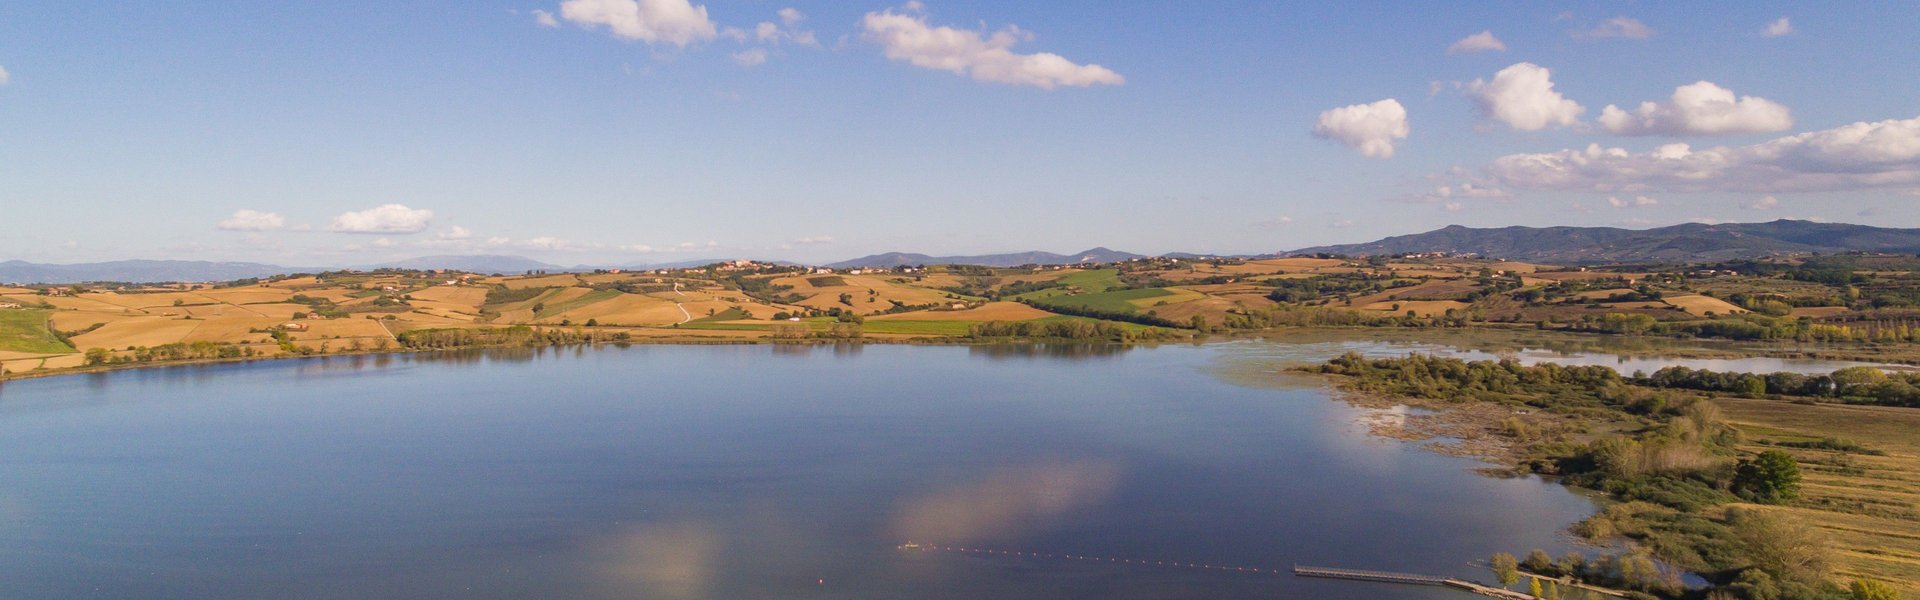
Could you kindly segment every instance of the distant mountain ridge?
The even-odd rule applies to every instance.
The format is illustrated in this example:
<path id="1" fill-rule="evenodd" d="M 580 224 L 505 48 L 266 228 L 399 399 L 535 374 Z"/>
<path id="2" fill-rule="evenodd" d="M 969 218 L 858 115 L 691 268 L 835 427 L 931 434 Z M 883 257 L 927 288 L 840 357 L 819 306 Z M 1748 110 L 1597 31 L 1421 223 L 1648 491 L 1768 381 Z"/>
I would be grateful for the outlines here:
<path id="1" fill-rule="evenodd" d="M 824 265 L 831 268 L 856 268 L 951 264 L 996 267 L 1011 267 L 1030 264 L 1043 265 L 1055 265 L 1118 262 L 1146 256 L 1101 247 L 1097 247 L 1069 255 L 1038 251 L 968 256 L 932 256 L 924 254 L 893 252 L 872 255 Z"/>
<path id="2" fill-rule="evenodd" d="M 446 269 L 474 273 L 489 273 L 510 274 L 541 270 L 552 271 L 563 271 L 569 268 L 522 257 L 506 255 L 440 255 L 413 258 L 364 267 L 368 269 L 386 268 L 419 270 Z"/>
<path id="3" fill-rule="evenodd" d="M 268 276 L 311 270 L 291 268 L 260 263 L 160 260 L 133 260 L 72 264 L 43 264 L 11 260 L 0 263 L 0 282 L 62 284 L 95 281 L 144 282 L 194 281 L 221 281 Z"/>
<path id="4" fill-rule="evenodd" d="M 1642 230 L 1607 227 L 1533 227 L 1473 228 L 1455 225 L 1423 233 L 1390 237 L 1367 243 L 1311 247 L 1284 253 L 1294 255 L 1322 253 L 1361 256 L 1441 252 L 1532 262 L 1573 264 L 1616 262 L 1698 262 L 1855 251 L 1902 253 L 1920 252 L 1920 229 L 1903 229 L 1783 219 L 1765 223 L 1685 224 Z"/>

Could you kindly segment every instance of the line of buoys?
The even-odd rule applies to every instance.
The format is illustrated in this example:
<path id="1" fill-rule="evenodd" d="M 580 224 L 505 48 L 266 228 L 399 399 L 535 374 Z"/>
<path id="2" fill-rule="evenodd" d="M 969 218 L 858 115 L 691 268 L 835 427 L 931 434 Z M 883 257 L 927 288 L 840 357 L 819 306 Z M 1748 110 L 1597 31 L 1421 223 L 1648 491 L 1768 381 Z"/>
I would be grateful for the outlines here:
<path id="1" fill-rule="evenodd" d="M 1069 560 L 1145 566 L 1205 570 L 1257 574 L 1283 574 L 1282 570 L 1264 568 L 1175 561 L 1136 559 L 1069 554 L 1058 554 L 1027 551 L 940 545 L 909 542 L 897 547 L 903 550 L 925 550 L 969 554 L 1025 557 Z"/>

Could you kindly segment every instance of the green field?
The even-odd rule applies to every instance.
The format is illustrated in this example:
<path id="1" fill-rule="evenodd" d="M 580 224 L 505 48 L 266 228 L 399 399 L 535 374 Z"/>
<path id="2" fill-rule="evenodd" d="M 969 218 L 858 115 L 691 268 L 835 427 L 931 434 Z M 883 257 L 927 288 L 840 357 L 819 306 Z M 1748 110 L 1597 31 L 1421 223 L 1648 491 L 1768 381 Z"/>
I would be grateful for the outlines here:
<path id="1" fill-rule="evenodd" d="M 0 309 L 0 351 L 6 351 L 36 353 L 69 353 L 77 351 L 54 336 L 48 326 L 48 319 L 51 311 L 44 310 Z"/>
<path id="2" fill-rule="evenodd" d="M 1079 272 L 1060 278 L 1060 282 L 1066 285 L 1078 287 L 1090 293 L 1104 292 L 1120 285 L 1118 269 L 1097 269 Z"/>
<path id="3" fill-rule="evenodd" d="M 1137 312 L 1138 306 L 1135 301 L 1171 296 L 1177 295 L 1163 288 L 1144 288 L 1068 296 L 1056 296 L 1040 300 L 1041 307 L 1054 306 L 1075 307 L 1112 313 L 1131 314 Z"/>

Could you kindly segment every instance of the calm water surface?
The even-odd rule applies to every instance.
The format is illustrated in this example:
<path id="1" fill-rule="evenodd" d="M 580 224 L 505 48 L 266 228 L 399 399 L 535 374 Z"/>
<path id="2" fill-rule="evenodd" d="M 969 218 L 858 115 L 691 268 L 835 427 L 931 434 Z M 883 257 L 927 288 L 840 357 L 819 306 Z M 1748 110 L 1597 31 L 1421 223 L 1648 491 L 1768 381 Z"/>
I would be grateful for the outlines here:
<path id="1" fill-rule="evenodd" d="M 1062 559 L 902 550 L 903 542 L 1286 570 L 1297 563 L 1491 578 L 1466 562 L 1500 551 L 1573 549 L 1561 530 L 1592 511 L 1591 503 L 1552 483 L 1476 476 L 1477 463 L 1366 435 L 1358 410 L 1331 400 L 1313 379 L 1240 386 L 1216 375 L 1223 363 L 1322 358 L 1337 347 L 1236 343 L 1123 350 L 1031 347 L 640 347 L 337 358 L 127 371 L 6 383 L 0 396 L 0 595 L 31 598 L 121 597 L 1044 598 L 1467 598 L 1442 590 Z"/>

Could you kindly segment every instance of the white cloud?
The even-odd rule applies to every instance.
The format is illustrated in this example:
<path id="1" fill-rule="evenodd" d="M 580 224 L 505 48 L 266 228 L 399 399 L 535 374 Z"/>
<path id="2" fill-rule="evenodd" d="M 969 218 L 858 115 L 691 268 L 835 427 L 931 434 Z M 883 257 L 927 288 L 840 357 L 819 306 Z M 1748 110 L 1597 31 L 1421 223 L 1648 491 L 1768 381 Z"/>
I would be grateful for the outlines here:
<path id="1" fill-rule="evenodd" d="M 1444 204 L 1453 203 L 1460 199 L 1496 199 L 1509 197 L 1508 193 L 1501 189 L 1486 187 L 1470 183 L 1462 183 L 1458 185 L 1440 185 L 1414 198 L 1415 202 Z"/>
<path id="2" fill-rule="evenodd" d="M 1385 99 L 1368 104 L 1358 104 L 1331 109 L 1321 113 L 1312 131 L 1316 137 L 1334 140 L 1358 150 L 1365 156 L 1376 158 L 1391 158 L 1394 152 L 1394 140 L 1407 138 L 1410 132 L 1405 108 L 1394 99 Z"/>
<path id="3" fill-rule="evenodd" d="M 397 246 L 398 244 L 387 238 L 382 237 L 368 244 L 373 247 L 384 249 L 391 248 Z"/>
<path id="4" fill-rule="evenodd" d="M 1442 204 L 1442 209 L 1448 212 L 1458 212 L 1464 209 L 1464 204 L 1459 202 L 1446 202 Z"/>
<path id="5" fill-rule="evenodd" d="M 683 242 L 677 245 L 657 246 L 646 244 L 639 244 L 620 246 L 617 249 L 644 254 L 674 254 L 694 252 L 711 252 L 720 249 L 719 243 L 710 240 L 704 244 L 697 244 L 693 242 Z"/>
<path id="6" fill-rule="evenodd" d="M 1275 218 L 1259 221 L 1254 224 L 1257 227 L 1264 229 L 1276 229 L 1294 224 L 1296 219 L 1288 215 L 1282 215 Z"/>
<path id="7" fill-rule="evenodd" d="M 1498 71 L 1491 82 L 1476 80 L 1466 85 L 1468 94 L 1484 117 L 1505 123 L 1516 130 L 1535 131 L 1552 126 L 1569 126 L 1578 122 L 1578 117 L 1585 111 L 1584 107 L 1555 91 L 1550 69 L 1522 61 Z"/>
<path id="8" fill-rule="evenodd" d="M 944 70 L 969 76 L 979 81 L 1053 89 L 1058 86 L 1121 85 L 1126 80 L 1118 73 L 1096 64 L 1079 65 L 1053 53 L 1018 54 L 1011 50 L 1014 45 L 1032 38 L 1031 34 L 1012 26 L 991 33 L 940 26 L 932 28 L 922 15 L 897 13 L 890 10 L 866 14 L 862 20 L 863 39 L 881 46 L 886 57 L 925 68 Z M 905 10 L 917 13 L 917 3 L 910 3 Z"/>
<path id="9" fill-rule="evenodd" d="M 531 11 L 537 24 L 544 27 L 555 28 L 559 26 L 559 23 L 553 14 L 544 10 L 535 9 Z"/>
<path id="10" fill-rule="evenodd" d="M 1609 205 L 1615 208 L 1638 208 L 1658 205 L 1660 201 L 1651 197 L 1642 195 L 1629 199 L 1623 199 L 1616 197 L 1608 197 L 1607 201 Z"/>
<path id="11" fill-rule="evenodd" d="M 10 81 L 10 75 L 6 69 L 2 66 L 0 66 L 0 85 L 7 85 Z"/>
<path id="12" fill-rule="evenodd" d="M 1488 30 L 1483 31 L 1466 37 L 1450 45 L 1447 49 L 1447 54 L 1452 55 L 1456 54 L 1499 51 L 1507 51 L 1506 45 Z"/>
<path id="13" fill-rule="evenodd" d="M 1581 30 L 1573 32 L 1574 37 L 1584 39 L 1601 39 L 1610 38 L 1643 39 L 1651 37 L 1655 34 L 1654 30 L 1638 20 L 1626 17 L 1615 17 L 1605 21 L 1595 28 L 1587 30 Z"/>
<path id="14" fill-rule="evenodd" d="M 605 26 L 617 37 L 644 41 L 649 44 L 666 43 L 681 47 L 697 42 L 711 40 L 718 35 L 715 24 L 709 20 L 706 7 L 693 5 L 687 0 L 565 0 L 561 5 L 561 18 L 586 27 Z"/>
<path id="15" fill-rule="evenodd" d="M 1648 191 L 1777 193 L 1782 192 L 1852 190 L 1878 188 L 1910 188 L 1920 184 L 1920 117 L 1911 119 L 1862 122 L 1784 137 L 1753 145 L 1696 150 L 1686 144 L 1667 144 L 1642 153 L 1592 144 L 1586 148 L 1534 154 L 1513 154 L 1496 159 L 1483 170 L 1483 184 L 1523 189 L 1553 189 L 1640 192 Z"/>
<path id="16" fill-rule="evenodd" d="M 1743 204 L 1743 208 L 1751 210 L 1771 210 L 1778 207 L 1780 201 L 1775 197 L 1770 195 L 1764 196 L 1751 202 Z"/>
<path id="17" fill-rule="evenodd" d="M 781 23 L 763 22 L 756 25 L 753 36 L 757 42 L 776 45 L 789 42 L 805 46 L 820 47 L 815 31 L 799 28 L 806 18 L 804 14 L 794 8 L 784 8 L 776 12 Z"/>
<path id="18" fill-rule="evenodd" d="M 257 211 L 249 209 L 241 209 L 228 218 L 218 222 L 217 227 L 222 230 L 233 231 L 248 231 L 253 232 L 283 229 L 286 225 L 284 217 L 276 213 Z"/>
<path id="19" fill-rule="evenodd" d="M 1777 20 L 1770 23 L 1762 30 L 1762 36 L 1770 38 L 1779 37 L 1791 34 L 1795 31 L 1787 17 L 1782 17 Z"/>
<path id="20" fill-rule="evenodd" d="M 741 66 L 746 67 L 756 66 L 765 63 L 768 57 L 768 53 L 765 49 L 759 48 L 752 48 L 736 52 L 731 55 L 735 63 Z"/>
<path id="21" fill-rule="evenodd" d="M 410 208 L 399 204 L 389 204 L 362 211 L 344 213 L 335 218 L 329 227 L 330 231 L 345 233 L 389 234 L 394 233 L 402 234 L 417 233 L 426 229 L 433 215 L 431 210 Z"/>
<path id="22" fill-rule="evenodd" d="M 833 237 L 824 235 L 820 236 L 812 236 L 802 237 L 794 240 L 790 243 L 798 245 L 815 245 L 830 244 L 835 241 Z"/>
<path id="23" fill-rule="evenodd" d="M 468 229 L 461 226 L 456 225 L 436 235 L 436 238 L 440 240 L 465 240 L 473 236 Z"/>
<path id="24" fill-rule="evenodd" d="M 1790 110 L 1785 106 L 1757 96 L 1736 96 L 1732 91 L 1705 80 L 1677 87 L 1667 103 L 1643 102 L 1631 113 L 1612 105 L 1606 106 L 1596 121 L 1607 130 L 1618 135 L 1713 135 L 1783 131 L 1791 128 L 1793 123 Z"/>

